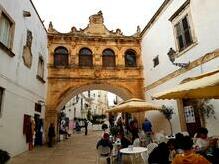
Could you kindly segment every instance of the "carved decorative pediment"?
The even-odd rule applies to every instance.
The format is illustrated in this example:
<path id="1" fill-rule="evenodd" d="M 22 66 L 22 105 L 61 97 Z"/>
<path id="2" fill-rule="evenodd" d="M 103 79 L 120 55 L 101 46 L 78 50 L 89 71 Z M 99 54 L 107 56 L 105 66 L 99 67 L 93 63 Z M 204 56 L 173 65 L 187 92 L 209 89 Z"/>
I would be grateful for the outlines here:
<path id="1" fill-rule="evenodd" d="M 58 33 L 58 31 L 54 29 L 52 22 L 50 21 L 48 29 L 49 34 L 50 33 Z"/>
<path id="2" fill-rule="evenodd" d="M 108 30 L 104 24 L 104 20 L 103 16 L 102 11 L 97 12 L 99 13 L 90 16 L 89 19 L 89 23 L 85 29 L 81 29 L 81 28 L 78 29 L 75 27 L 74 26 L 72 27 L 70 32 L 65 34 L 76 36 L 79 37 L 90 36 L 111 37 L 113 38 L 118 37 L 116 38 L 125 37 L 129 37 L 129 36 L 124 36 L 122 32 L 119 28 L 114 31 L 115 30 Z M 48 30 L 48 33 L 53 34 L 63 34 L 54 29 L 52 22 L 50 22 Z M 134 35 L 130 36 L 130 37 L 139 37 L 140 35 L 140 31 L 141 31 L 139 26 L 137 27 L 137 31 Z"/>
<path id="3" fill-rule="evenodd" d="M 24 63 L 28 68 L 31 68 L 32 64 L 32 54 L 31 49 L 33 36 L 32 38 L 32 32 L 28 30 L 27 31 L 26 43 L 25 46 L 23 48 L 23 57 L 22 55 Z"/>

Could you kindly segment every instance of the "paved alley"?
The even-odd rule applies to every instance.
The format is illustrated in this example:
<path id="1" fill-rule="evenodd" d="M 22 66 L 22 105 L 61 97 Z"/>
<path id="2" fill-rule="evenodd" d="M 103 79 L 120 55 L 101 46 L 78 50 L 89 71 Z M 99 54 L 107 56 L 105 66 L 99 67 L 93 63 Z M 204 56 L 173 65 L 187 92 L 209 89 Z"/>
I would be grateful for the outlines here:
<path id="1" fill-rule="evenodd" d="M 84 133 L 71 135 L 73 136 L 72 137 L 64 141 L 60 142 L 53 147 L 49 148 L 45 146 L 41 147 L 36 147 L 33 151 L 29 151 L 15 157 L 10 160 L 9 164 L 95 164 L 96 162 L 96 143 L 97 141 L 100 137 L 102 133 L 101 131 L 89 131 L 88 135 L 86 136 L 85 137 Z"/>

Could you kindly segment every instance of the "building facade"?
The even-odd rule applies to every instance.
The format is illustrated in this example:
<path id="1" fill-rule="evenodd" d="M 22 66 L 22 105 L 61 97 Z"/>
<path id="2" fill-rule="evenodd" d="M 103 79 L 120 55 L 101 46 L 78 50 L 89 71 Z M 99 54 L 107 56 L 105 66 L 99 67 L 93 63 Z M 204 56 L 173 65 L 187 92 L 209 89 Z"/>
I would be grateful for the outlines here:
<path id="1" fill-rule="evenodd" d="M 45 108 L 44 104 L 45 100 L 47 69 L 46 67 L 48 50 L 47 49 L 47 33 L 37 12 L 31 1 L 27 0 L 23 1 L 15 1 L 1 0 L 0 3 L 0 148 L 9 152 L 12 156 L 28 150 L 28 144 L 26 141 L 26 135 L 34 132 L 26 129 L 30 122 L 37 127 L 39 122 L 34 122 L 41 120 L 42 126 L 43 123 Z M 34 137 L 33 140 L 34 145 Z"/>
<path id="2" fill-rule="evenodd" d="M 171 121 L 173 125 L 173 129 L 175 133 L 181 131 L 195 132 L 196 128 L 202 126 L 206 126 L 209 130 L 210 135 L 218 134 L 219 132 L 218 128 L 215 128 L 219 121 L 218 119 L 210 118 L 203 118 L 197 108 L 195 101 L 187 99 L 173 100 L 152 100 L 152 96 L 156 93 L 164 91 L 177 85 L 185 79 L 190 77 L 199 75 L 213 70 L 219 68 L 219 55 L 218 51 L 219 45 L 219 34 L 218 30 L 219 22 L 219 13 L 217 7 L 219 3 L 218 1 L 208 1 L 182 0 L 165 0 L 162 5 L 141 33 L 142 39 L 142 43 L 141 43 L 144 67 L 144 78 L 148 80 L 145 86 L 146 100 L 151 102 L 155 102 L 164 105 L 175 107 L 175 112 Z M 165 130 L 168 134 L 170 131 L 168 123 L 160 112 L 148 112 L 147 115 L 152 120 L 156 131 Z M 219 119 L 219 100 L 211 100 L 210 103 L 214 106 L 215 112 L 215 116 Z M 193 121 L 188 121 L 187 117 L 192 118 L 186 111 L 192 105 L 192 112 L 194 115 Z M 167 56 L 172 54 L 172 59 Z M 163 121 L 163 125 L 159 123 Z"/>
<path id="3" fill-rule="evenodd" d="M 87 91 L 80 94 L 74 97 L 67 103 L 66 103 L 65 107 L 63 111 L 66 113 L 66 117 L 70 118 L 69 119 L 69 120 L 73 120 L 75 118 L 86 118 L 87 120 L 87 114 L 89 109 L 92 115 L 98 115 L 105 114 L 105 110 L 108 109 L 108 102 L 107 93 L 106 91 L 98 90 L 93 90 L 91 91 Z"/>
<path id="4" fill-rule="evenodd" d="M 141 61 L 140 34 L 139 27 L 135 34 L 131 36 L 124 36 L 120 29 L 109 31 L 105 26 L 102 12 L 101 11 L 89 17 L 89 25 L 84 29 L 76 29 L 74 26 L 69 33 L 58 33 L 50 22 L 48 32 L 49 58 L 48 65 L 48 84 L 47 107 L 46 118 L 48 123 L 57 121 L 57 112 L 73 97 L 85 91 L 92 90 L 105 90 L 114 93 L 124 99 L 127 99 L 133 97 L 144 98 L 143 83 L 144 82 L 143 75 L 143 69 Z"/>

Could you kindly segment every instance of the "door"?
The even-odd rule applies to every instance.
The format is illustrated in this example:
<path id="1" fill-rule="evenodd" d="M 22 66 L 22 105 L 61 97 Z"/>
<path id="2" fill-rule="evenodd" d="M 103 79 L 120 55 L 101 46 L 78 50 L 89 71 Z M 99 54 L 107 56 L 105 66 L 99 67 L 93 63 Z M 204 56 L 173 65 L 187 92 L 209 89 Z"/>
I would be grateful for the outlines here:
<path id="1" fill-rule="evenodd" d="M 190 135 L 190 136 L 194 136 L 194 135 L 201 126 L 201 123 L 199 111 L 197 107 L 197 101 L 195 100 L 187 99 L 183 99 L 183 104 L 184 108 L 183 109 L 184 111 L 186 124 L 187 130 Z"/>

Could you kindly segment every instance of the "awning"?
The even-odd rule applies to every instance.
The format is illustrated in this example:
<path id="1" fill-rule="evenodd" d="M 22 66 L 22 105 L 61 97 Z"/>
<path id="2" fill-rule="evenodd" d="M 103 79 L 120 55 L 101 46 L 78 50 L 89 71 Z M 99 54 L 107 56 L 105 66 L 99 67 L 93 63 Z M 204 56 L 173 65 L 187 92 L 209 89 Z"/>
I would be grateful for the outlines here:
<path id="1" fill-rule="evenodd" d="M 111 113 L 109 112 L 116 113 L 124 112 L 133 113 L 142 112 L 150 110 L 160 110 L 162 109 L 161 106 L 150 103 L 145 101 L 145 100 L 134 98 L 127 100 L 122 102 L 122 103 L 119 104 L 114 107 L 107 110 L 105 111 L 109 113 Z"/>
<path id="2" fill-rule="evenodd" d="M 178 85 L 176 87 L 163 92 L 158 93 L 152 96 L 153 98 L 158 99 L 174 99 L 191 98 L 195 98 L 199 99 L 204 98 L 212 98 L 219 99 L 219 69 L 217 69 L 217 70 L 203 74 L 199 76 L 190 78 L 183 80 L 183 83 Z"/>

